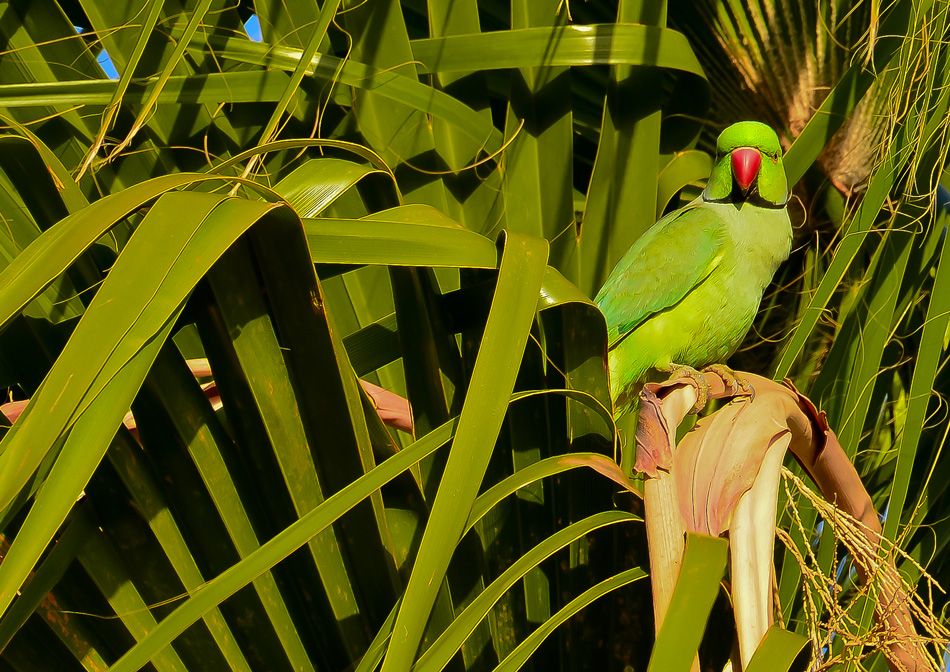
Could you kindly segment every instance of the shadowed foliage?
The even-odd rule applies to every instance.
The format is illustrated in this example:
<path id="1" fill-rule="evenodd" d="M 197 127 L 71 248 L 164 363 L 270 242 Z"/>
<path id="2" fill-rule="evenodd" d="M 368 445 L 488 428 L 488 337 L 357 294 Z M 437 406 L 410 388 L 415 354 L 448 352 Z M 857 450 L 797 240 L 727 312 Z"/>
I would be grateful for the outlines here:
<path id="1" fill-rule="evenodd" d="M 695 197 L 712 167 L 711 144 L 723 126 L 743 118 L 765 121 L 778 130 L 795 194 L 796 247 L 770 288 L 734 367 L 781 379 L 787 376 L 824 411 L 879 511 L 887 511 L 882 533 L 915 561 L 897 565 L 913 584 L 923 568 L 946 583 L 948 478 L 940 454 L 948 421 L 941 405 L 948 324 L 944 181 L 950 90 L 946 2 L 867 0 L 852 12 L 840 2 L 638 2 L 311 0 L 0 0 L 0 383 L 19 414 L 0 440 L 0 670 L 516 670 L 642 670 L 693 657 L 655 643 L 641 500 L 613 461 L 627 434 L 613 425 L 606 370 L 604 318 L 590 301 L 619 257 L 658 217 Z M 778 603 L 786 628 L 813 637 L 813 659 L 850 655 L 833 633 L 842 624 L 808 611 L 799 558 L 814 547 L 814 571 L 838 579 L 842 612 L 867 626 L 875 610 L 855 588 L 846 555 L 808 497 L 780 490 L 779 510 L 791 549 L 777 554 Z M 659 641 L 695 641 L 702 659 L 721 670 L 735 630 L 719 582 L 725 543 L 701 539 L 693 603 L 685 587 Z M 382 423 L 389 408 L 370 384 L 409 399 L 413 434 Z M 792 663 L 802 645 L 778 632 L 765 639 L 763 654 Z M 883 671 L 885 659 L 876 653 L 859 665 Z M 244 27 L 253 18 L 261 25 L 259 42 Z M 99 62 L 107 58 L 119 75 L 110 80 Z"/>

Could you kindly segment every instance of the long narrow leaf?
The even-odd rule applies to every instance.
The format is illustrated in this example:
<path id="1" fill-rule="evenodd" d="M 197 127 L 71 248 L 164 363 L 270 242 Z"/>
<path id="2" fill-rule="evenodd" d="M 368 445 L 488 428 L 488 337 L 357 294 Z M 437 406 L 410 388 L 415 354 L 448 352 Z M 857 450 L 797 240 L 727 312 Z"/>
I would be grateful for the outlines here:
<path id="1" fill-rule="evenodd" d="M 263 545 L 259 549 L 207 583 L 160 623 L 141 641 L 110 668 L 110 672 L 135 672 L 165 646 L 203 615 L 295 551 L 353 507 L 427 455 L 445 445 L 455 433 L 459 420 L 454 419 L 402 451 L 336 494 Z"/>
<path id="2" fill-rule="evenodd" d="M 498 434 L 527 338 L 546 264 L 546 247 L 545 242 L 510 233 L 506 238 L 495 296 L 469 389 L 459 421 L 459 428 L 420 548 L 382 670 L 405 670 L 412 662 L 430 611 L 455 546 L 461 537 L 467 515 L 471 508 Z"/>
<path id="3" fill-rule="evenodd" d="M 649 672 L 687 672 L 690 668 L 699 646 L 714 601 L 719 589 L 719 583 L 727 561 L 728 541 L 722 539 L 689 533 L 687 537 L 686 549 L 671 601 L 659 633 L 650 659 Z"/>
<path id="4" fill-rule="evenodd" d="M 534 631 L 522 642 L 495 668 L 495 672 L 515 672 L 520 669 L 543 642 L 555 629 L 591 603 L 605 594 L 648 576 L 640 567 L 626 570 L 590 588 L 569 603 Z"/>

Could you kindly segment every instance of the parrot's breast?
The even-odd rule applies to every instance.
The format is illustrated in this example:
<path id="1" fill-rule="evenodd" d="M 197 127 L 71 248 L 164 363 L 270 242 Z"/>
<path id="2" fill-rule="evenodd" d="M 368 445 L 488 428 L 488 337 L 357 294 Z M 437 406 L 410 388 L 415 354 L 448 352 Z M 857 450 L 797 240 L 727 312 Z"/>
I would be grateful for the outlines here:
<path id="1" fill-rule="evenodd" d="M 741 210 L 728 203 L 704 203 L 701 207 L 713 209 L 722 225 L 727 241 L 713 270 L 677 303 L 648 317 L 609 353 L 612 392 L 622 406 L 634 402 L 629 398 L 652 370 L 669 371 L 673 365 L 687 365 L 698 369 L 714 363 L 723 363 L 739 346 L 751 327 L 764 293 L 778 267 L 789 255 L 792 235 L 790 222 L 786 210 L 758 208 L 745 204 Z"/>

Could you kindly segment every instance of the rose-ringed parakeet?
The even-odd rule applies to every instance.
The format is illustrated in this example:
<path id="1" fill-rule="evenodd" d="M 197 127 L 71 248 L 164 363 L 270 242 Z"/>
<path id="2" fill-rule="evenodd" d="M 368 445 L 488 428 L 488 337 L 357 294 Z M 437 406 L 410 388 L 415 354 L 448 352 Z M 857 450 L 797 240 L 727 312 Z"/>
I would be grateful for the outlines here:
<path id="1" fill-rule="evenodd" d="M 717 161 L 702 195 L 686 206 L 662 218 L 636 241 L 615 267 L 594 300 L 607 319 L 610 380 L 617 418 L 636 406 L 640 389 L 654 370 L 669 373 L 685 366 L 696 369 L 724 361 L 736 350 L 750 328 L 764 292 L 778 267 L 790 254 L 792 231 L 787 209 L 788 189 L 779 140 L 772 128 L 757 122 L 741 122 L 724 129 L 717 141 Z"/>

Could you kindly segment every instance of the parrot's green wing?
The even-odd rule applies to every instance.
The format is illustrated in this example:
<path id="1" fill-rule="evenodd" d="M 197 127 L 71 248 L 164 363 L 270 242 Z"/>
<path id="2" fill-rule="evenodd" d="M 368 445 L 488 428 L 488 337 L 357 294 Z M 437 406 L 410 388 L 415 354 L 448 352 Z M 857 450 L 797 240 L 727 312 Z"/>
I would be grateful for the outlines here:
<path id="1" fill-rule="evenodd" d="M 649 229 L 628 251 L 617 265 L 596 297 L 595 302 L 606 317 L 608 330 L 608 349 L 613 348 L 638 325 L 651 315 L 675 305 L 694 287 L 704 280 L 716 267 L 722 259 L 722 251 L 727 239 L 724 223 L 716 213 L 697 204 L 666 216 Z"/>

